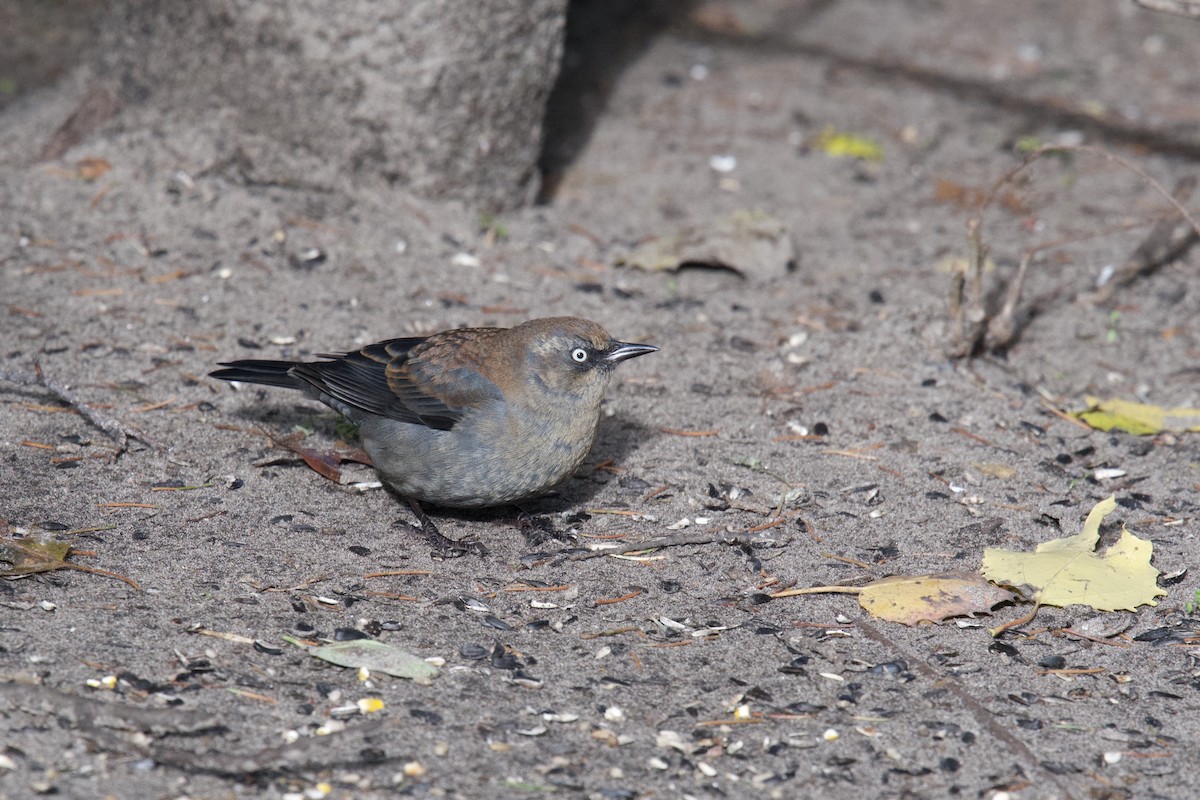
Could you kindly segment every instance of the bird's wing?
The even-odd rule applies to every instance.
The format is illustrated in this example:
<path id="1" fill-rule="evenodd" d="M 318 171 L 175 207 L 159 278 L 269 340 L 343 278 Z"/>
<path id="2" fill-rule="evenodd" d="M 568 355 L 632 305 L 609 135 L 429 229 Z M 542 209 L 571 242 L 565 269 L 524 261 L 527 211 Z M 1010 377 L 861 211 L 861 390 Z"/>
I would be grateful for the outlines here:
<path id="1" fill-rule="evenodd" d="M 449 430 L 467 410 L 494 401 L 503 401 L 502 391 L 486 374 L 489 365 L 483 355 L 488 352 L 489 341 L 503 330 L 494 328 L 477 328 L 445 331 L 422 342 L 402 357 L 393 357 L 389 362 L 386 371 L 388 386 L 397 403 L 418 416 L 424 425 Z"/>
<path id="2" fill-rule="evenodd" d="M 490 397 L 500 397 L 500 392 L 494 384 L 470 366 L 463 354 L 453 347 L 446 348 L 445 334 L 440 334 L 435 343 L 419 337 L 393 339 L 370 345 L 351 353 L 325 356 L 329 361 L 296 365 L 292 373 L 312 385 L 338 403 L 377 415 L 441 430 L 449 430 L 458 422 L 469 407 Z M 430 354 L 438 357 L 431 361 Z"/>

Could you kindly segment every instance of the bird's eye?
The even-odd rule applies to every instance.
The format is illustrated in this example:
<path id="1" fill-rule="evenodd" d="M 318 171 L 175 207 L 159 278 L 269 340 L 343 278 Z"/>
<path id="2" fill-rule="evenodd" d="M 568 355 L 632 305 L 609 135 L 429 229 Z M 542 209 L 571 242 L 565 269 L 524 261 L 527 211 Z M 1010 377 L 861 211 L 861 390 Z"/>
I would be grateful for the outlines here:
<path id="1" fill-rule="evenodd" d="M 588 353 L 583 347 L 576 347 L 571 353 L 571 357 L 575 363 L 585 363 L 588 359 Z"/>

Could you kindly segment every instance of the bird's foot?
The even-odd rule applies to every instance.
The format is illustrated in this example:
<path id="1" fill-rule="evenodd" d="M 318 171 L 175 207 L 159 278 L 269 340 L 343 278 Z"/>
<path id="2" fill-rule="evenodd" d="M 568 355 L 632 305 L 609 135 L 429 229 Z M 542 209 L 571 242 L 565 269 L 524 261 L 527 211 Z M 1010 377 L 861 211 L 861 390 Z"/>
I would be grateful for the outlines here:
<path id="1" fill-rule="evenodd" d="M 420 532 L 434 549 L 430 555 L 436 560 L 444 560 L 462 557 L 469 553 L 479 556 L 486 556 L 488 552 L 485 546 L 475 539 L 453 540 L 443 535 L 417 502 L 409 499 L 409 503 L 418 519 L 418 524 L 406 523 L 411 527 Z"/>

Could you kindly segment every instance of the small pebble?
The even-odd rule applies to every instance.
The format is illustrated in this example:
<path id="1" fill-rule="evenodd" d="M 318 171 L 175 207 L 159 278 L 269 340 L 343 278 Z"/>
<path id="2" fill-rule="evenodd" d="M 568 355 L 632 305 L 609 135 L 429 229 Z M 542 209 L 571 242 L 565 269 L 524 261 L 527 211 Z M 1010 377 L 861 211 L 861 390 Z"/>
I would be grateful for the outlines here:
<path id="1" fill-rule="evenodd" d="M 736 157 L 726 154 L 718 154 L 711 157 L 709 161 L 710 168 L 716 172 L 721 173 L 729 173 L 736 169 L 737 165 L 737 161 Z"/>

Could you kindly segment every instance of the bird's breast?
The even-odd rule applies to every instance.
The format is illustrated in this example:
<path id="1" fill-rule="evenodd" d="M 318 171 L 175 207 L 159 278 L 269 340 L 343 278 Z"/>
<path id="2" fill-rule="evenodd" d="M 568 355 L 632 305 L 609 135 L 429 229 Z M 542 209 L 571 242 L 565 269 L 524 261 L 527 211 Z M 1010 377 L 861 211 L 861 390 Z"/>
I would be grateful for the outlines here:
<path id="1" fill-rule="evenodd" d="M 381 418 L 362 425 L 363 444 L 383 478 L 404 496 L 447 507 L 480 507 L 508 504 L 543 493 L 566 478 L 584 461 L 594 441 L 599 417 L 599 403 L 561 402 L 533 409 L 499 404 L 470 411 L 450 430 L 442 431 Z"/>

